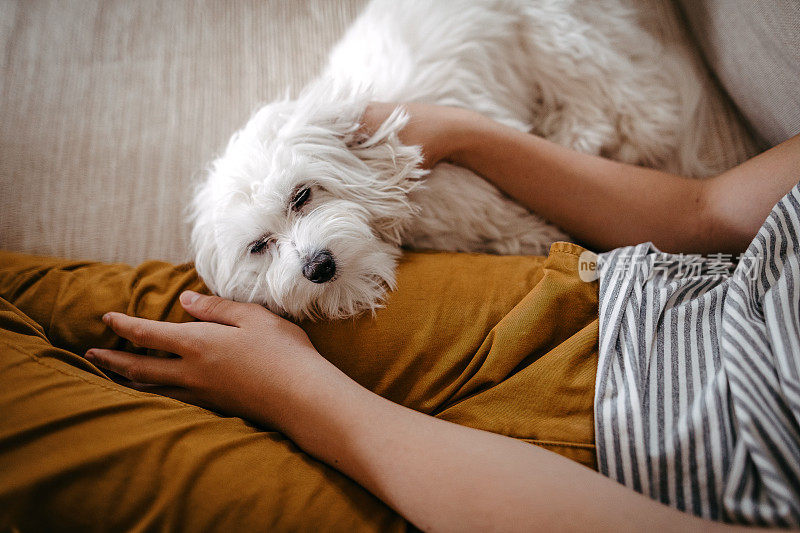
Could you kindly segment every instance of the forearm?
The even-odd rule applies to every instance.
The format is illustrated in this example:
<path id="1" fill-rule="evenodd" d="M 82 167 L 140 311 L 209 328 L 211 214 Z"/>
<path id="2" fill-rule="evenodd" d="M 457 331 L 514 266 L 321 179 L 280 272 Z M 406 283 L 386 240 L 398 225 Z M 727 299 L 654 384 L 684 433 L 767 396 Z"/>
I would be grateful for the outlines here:
<path id="1" fill-rule="evenodd" d="M 305 404 L 309 410 L 296 415 L 296 423 L 286 431 L 300 447 L 350 476 L 423 530 L 607 530 L 639 530 L 654 526 L 660 530 L 707 530 L 714 525 L 666 507 L 637 494 L 598 474 L 553 453 L 513 439 L 449 423 L 413 411 L 374 395 L 343 377 L 338 383 L 313 387 L 313 401 Z"/>
<path id="2" fill-rule="evenodd" d="M 703 225 L 702 184 L 698 181 L 655 170 L 623 164 L 599 157 L 576 152 L 536 136 L 520 132 L 488 120 L 475 120 L 468 124 L 469 134 L 458 138 L 460 145 L 450 159 L 475 171 L 534 212 L 556 223 L 568 233 L 594 249 L 604 250 L 651 240 L 662 249 L 670 251 L 699 251 L 704 247 L 700 229 Z"/>
<path id="3" fill-rule="evenodd" d="M 455 112 L 446 138 L 448 159 L 480 174 L 531 210 L 554 222 L 586 245 L 601 250 L 651 241 L 664 251 L 702 253 L 743 251 L 757 231 L 773 204 L 798 181 L 797 170 L 800 166 L 800 143 L 793 139 L 753 160 L 717 177 L 698 180 L 576 152 L 530 134 L 520 132 L 474 114 Z"/>

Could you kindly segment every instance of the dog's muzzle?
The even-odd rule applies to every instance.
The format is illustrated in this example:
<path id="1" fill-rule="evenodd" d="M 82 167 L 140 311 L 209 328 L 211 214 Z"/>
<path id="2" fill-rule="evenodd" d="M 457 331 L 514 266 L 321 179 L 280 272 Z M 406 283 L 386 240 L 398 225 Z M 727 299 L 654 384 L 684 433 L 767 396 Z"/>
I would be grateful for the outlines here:
<path id="1" fill-rule="evenodd" d="M 317 284 L 328 282 L 334 277 L 336 270 L 336 264 L 330 251 L 326 250 L 322 250 L 317 252 L 306 261 L 302 269 L 303 276 L 310 281 Z"/>

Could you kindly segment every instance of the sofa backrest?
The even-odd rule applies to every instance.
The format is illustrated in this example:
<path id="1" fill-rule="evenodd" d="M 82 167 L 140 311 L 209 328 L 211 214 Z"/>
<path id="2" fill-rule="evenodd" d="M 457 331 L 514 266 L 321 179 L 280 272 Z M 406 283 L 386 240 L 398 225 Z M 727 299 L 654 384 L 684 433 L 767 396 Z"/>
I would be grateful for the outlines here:
<path id="1" fill-rule="evenodd" d="M 766 145 L 773 146 L 800 133 L 800 2 L 796 0 L 677 0 L 693 36 L 701 50 L 708 65 L 743 116 Z"/>

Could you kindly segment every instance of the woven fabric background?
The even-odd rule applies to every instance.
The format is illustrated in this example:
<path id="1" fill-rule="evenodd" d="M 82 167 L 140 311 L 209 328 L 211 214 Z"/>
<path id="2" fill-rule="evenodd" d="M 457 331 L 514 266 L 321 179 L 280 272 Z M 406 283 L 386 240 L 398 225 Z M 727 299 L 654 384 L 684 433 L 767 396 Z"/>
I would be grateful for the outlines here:
<path id="1" fill-rule="evenodd" d="M 0 0 L 0 247 L 22 252 L 133 263 L 148 259 L 182 261 L 189 258 L 184 210 L 193 182 L 234 131 L 262 103 L 297 90 L 320 70 L 327 52 L 357 13 L 364 0 L 266 1 L 262 0 L 210 1 L 188 0 Z M 755 146 L 723 95 L 709 83 L 707 102 L 710 110 L 708 148 L 732 166 L 754 152 Z M 644 23 L 669 45 L 690 49 L 691 45 L 674 5 L 667 0 L 636 1 Z M 691 52 L 699 66 L 699 55 Z"/>
<path id="2" fill-rule="evenodd" d="M 679 3 L 708 64 L 739 109 L 767 145 L 776 145 L 800 132 L 800 3 L 796 0 L 772 0 L 765 2 L 718 0 L 680 0 Z"/>

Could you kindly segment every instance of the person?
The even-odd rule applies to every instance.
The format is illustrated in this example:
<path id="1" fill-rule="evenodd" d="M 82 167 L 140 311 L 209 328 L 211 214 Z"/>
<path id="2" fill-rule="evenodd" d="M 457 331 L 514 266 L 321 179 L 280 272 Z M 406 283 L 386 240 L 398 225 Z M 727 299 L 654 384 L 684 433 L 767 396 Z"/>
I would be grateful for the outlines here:
<path id="1" fill-rule="evenodd" d="M 189 291 L 179 297 L 184 309 L 199 321 L 181 324 L 143 319 L 113 311 L 102 318 L 115 333 L 139 345 L 178 354 L 177 358 L 150 357 L 111 349 L 91 349 L 85 354 L 88 361 L 132 380 L 131 386 L 173 397 L 281 430 L 301 449 L 352 478 L 422 530 L 507 530 L 546 529 L 641 530 L 647 528 L 682 531 L 729 528 L 659 503 L 581 465 L 549 451 L 504 436 L 447 422 L 401 406 L 367 390 L 319 354 L 302 328 L 252 304 L 237 303 Z M 421 145 L 427 167 L 445 160 L 468 167 L 535 212 L 552 221 L 591 249 L 609 250 L 650 241 L 663 251 L 687 253 L 741 253 L 747 248 L 775 204 L 797 183 L 800 166 L 800 135 L 736 167 L 711 178 L 697 180 L 575 152 L 530 134 L 522 133 L 465 110 L 410 103 L 410 121 L 400 135 L 403 143 Z M 394 104 L 372 103 L 364 118 L 365 129 L 374 128 L 394 108 Z"/>

